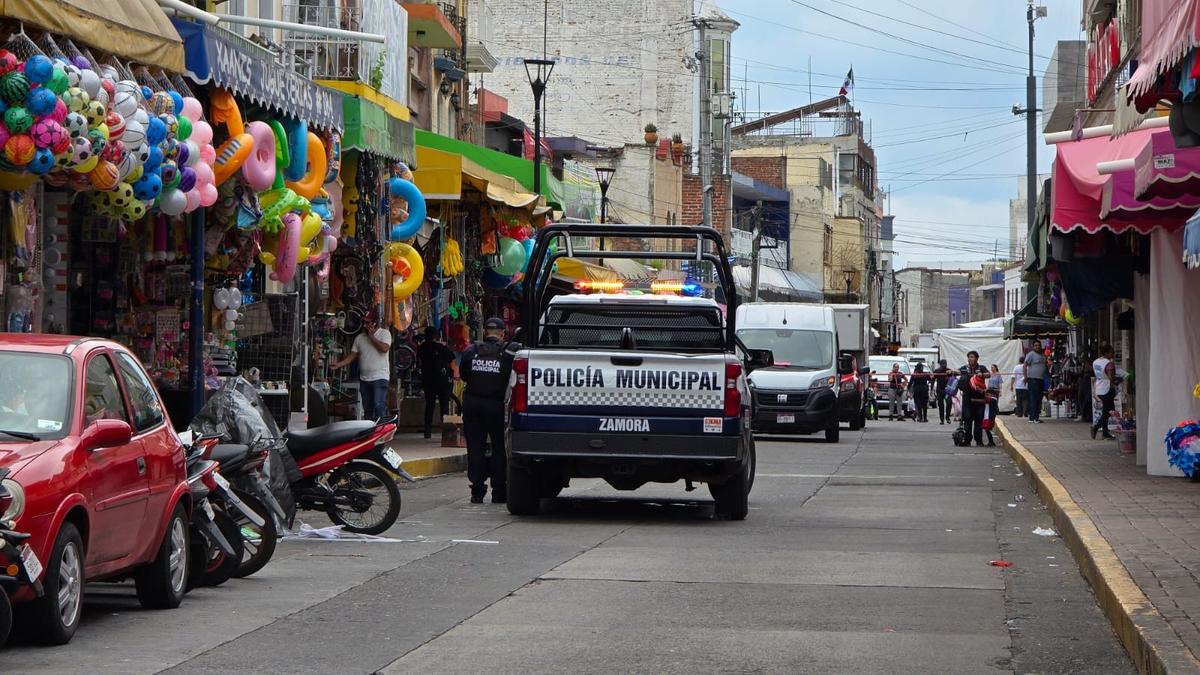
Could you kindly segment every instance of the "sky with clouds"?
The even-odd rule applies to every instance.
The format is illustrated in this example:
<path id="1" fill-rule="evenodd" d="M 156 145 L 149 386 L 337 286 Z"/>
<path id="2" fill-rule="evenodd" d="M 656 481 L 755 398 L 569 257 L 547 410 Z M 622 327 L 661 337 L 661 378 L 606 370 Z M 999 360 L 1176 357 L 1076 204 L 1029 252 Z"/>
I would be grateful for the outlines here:
<path id="1" fill-rule="evenodd" d="M 871 140 L 877 154 L 879 185 L 891 193 L 890 212 L 895 215 L 897 266 L 961 267 L 992 259 L 995 249 L 1004 257 L 1008 250 L 1009 204 L 1025 171 L 1025 120 L 1012 114 L 1013 103 L 1024 107 L 1027 60 L 1026 2 L 1019 0 L 717 0 L 720 8 L 741 24 L 732 42 L 734 85 L 749 110 L 778 111 L 809 103 L 809 59 L 813 101 L 835 95 L 852 64 L 856 78 L 852 101 L 870 127 Z M 1036 21 L 1035 62 L 1040 101 L 1041 79 L 1058 40 L 1080 40 L 1081 0 L 1038 0 L 1047 6 L 1048 17 Z M 1047 171 L 1053 153 L 1039 141 L 1039 171 Z"/>

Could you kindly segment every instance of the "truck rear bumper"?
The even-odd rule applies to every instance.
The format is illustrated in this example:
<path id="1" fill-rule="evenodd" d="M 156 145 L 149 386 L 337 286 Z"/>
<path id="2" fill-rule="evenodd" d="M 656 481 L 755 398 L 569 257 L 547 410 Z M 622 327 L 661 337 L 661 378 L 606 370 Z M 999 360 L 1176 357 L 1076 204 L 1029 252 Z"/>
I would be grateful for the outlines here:
<path id="1" fill-rule="evenodd" d="M 740 436 L 654 435 L 618 433 L 555 432 L 511 430 L 510 456 L 517 460 L 557 459 L 614 460 L 679 460 L 726 461 L 739 459 L 739 450 L 742 440 Z"/>

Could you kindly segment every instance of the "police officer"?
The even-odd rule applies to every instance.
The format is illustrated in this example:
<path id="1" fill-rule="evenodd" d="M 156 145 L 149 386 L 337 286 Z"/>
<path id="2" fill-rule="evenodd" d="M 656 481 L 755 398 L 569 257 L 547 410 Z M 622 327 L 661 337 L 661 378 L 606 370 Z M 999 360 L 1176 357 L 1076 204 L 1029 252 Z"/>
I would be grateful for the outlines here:
<path id="1" fill-rule="evenodd" d="M 460 377 L 465 383 L 463 406 L 463 422 L 468 454 L 468 476 L 471 486 L 471 503 L 481 503 L 487 491 L 486 481 L 491 478 L 493 503 L 506 503 L 505 401 L 516 345 L 504 341 L 505 323 L 501 318 L 488 318 L 484 324 L 484 340 L 469 347 L 463 354 L 460 367 Z M 485 448 L 490 439 L 492 449 L 490 463 L 485 454 Z"/>

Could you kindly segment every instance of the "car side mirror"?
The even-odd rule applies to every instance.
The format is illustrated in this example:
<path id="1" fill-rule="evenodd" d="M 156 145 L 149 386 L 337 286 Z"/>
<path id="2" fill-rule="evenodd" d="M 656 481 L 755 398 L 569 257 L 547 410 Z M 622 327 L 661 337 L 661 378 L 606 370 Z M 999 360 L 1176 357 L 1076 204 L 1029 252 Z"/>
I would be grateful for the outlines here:
<path id="1" fill-rule="evenodd" d="M 842 375 L 852 374 L 854 370 L 853 356 L 849 355 L 840 355 L 838 361 L 838 372 Z"/>
<path id="2" fill-rule="evenodd" d="M 129 443 L 132 438 L 132 429 L 129 424 L 120 420 L 102 419 L 94 422 L 82 431 L 79 444 L 80 449 L 92 451 L 124 445 Z"/>
<path id="3" fill-rule="evenodd" d="M 773 351 L 766 349 L 746 349 L 746 355 L 745 362 L 747 369 L 751 371 L 757 369 L 771 367 L 774 365 Z"/>

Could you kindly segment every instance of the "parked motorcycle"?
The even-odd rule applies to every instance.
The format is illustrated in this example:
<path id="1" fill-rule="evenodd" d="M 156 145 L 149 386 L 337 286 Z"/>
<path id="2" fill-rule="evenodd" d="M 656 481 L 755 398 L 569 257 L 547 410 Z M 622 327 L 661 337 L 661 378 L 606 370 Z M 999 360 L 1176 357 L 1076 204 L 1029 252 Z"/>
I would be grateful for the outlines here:
<path id="1" fill-rule="evenodd" d="M 209 456 L 220 464 L 221 475 L 230 480 L 232 493 L 251 513 L 238 509 L 229 512 L 241 535 L 243 547 L 238 567 L 233 573 L 233 577 L 244 578 L 260 570 L 270 561 L 275 551 L 280 529 L 288 521 L 286 512 L 276 499 L 262 470 L 269 458 L 271 442 L 259 442 L 254 447 L 240 444 L 215 444 L 211 449 Z"/>
<path id="2" fill-rule="evenodd" d="M 23 586 L 31 586 L 36 597 L 42 597 L 43 591 L 39 579 L 43 565 L 29 547 L 23 545 L 30 535 L 11 530 L 11 523 L 3 520 L 3 515 L 16 497 L 4 486 L 2 480 L 8 473 L 8 469 L 0 469 L 0 648 L 6 643 L 13 625 L 13 614 L 10 596 Z"/>

